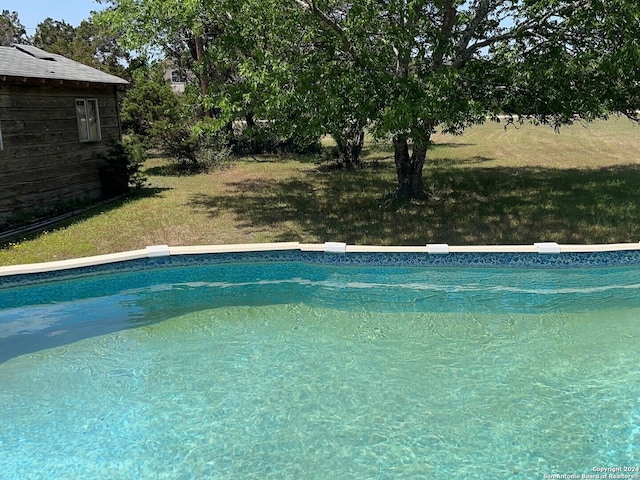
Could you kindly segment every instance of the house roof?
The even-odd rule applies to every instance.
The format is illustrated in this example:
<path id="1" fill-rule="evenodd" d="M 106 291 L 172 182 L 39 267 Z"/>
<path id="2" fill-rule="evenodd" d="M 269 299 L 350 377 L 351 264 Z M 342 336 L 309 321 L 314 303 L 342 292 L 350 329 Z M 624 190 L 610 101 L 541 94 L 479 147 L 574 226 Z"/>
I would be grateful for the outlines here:
<path id="1" fill-rule="evenodd" d="M 79 63 L 57 54 L 52 54 L 33 46 L 27 45 L 13 45 L 9 47 L 0 47 L 0 80 L 4 80 L 8 77 L 43 79 L 107 84 L 123 85 L 129 83 L 116 76 L 111 75 L 83 64 Z"/>

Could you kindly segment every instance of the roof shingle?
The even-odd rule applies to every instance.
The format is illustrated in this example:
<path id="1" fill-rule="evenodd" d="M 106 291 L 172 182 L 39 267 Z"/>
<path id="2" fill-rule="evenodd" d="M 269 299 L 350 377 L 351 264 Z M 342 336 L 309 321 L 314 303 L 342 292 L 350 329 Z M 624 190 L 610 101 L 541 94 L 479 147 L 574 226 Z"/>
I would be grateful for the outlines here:
<path id="1" fill-rule="evenodd" d="M 28 45 L 13 45 L 9 47 L 0 47 L 0 76 L 45 79 L 74 81 L 94 83 L 124 85 L 128 82 L 120 78 L 74 61 L 60 55 L 49 53 L 39 48 Z"/>

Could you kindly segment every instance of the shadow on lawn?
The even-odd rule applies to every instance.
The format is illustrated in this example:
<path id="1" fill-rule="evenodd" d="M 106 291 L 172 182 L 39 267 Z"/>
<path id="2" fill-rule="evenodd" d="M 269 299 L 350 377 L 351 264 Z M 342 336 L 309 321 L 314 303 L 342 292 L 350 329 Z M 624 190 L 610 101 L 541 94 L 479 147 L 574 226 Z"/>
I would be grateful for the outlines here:
<path id="1" fill-rule="evenodd" d="M 624 166 L 594 170 L 527 168 L 458 168 L 437 160 L 424 173 L 425 185 L 431 193 L 427 201 L 396 202 L 390 194 L 395 187 L 392 169 L 367 169 L 355 172 L 328 172 L 313 170 L 301 179 L 275 182 L 228 183 L 228 192 L 218 195 L 198 195 L 191 198 L 191 207 L 201 210 L 205 209 L 214 219 L 221 210 L 232 210 L 240 220 L 239 228 L 267 229 L 271 226 L 283 232 L 275 241 L 344 241 L 351 244 L 418 245 L 436 242 L 455 244 L 529 244 L 539 241 L 556 241 L 560 243 L 598 243 L 637 242 L 640 238 L 640 198 L 637 193 L 640 182 L 640 166 Z"/>

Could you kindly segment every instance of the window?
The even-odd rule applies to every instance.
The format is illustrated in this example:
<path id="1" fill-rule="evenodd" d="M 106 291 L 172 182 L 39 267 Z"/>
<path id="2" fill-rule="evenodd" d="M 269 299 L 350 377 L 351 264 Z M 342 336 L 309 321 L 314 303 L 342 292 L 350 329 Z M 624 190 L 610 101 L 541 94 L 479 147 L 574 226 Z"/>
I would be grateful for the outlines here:
<path id="1" fill-rule="evenodd" d="M 175 69 L 171 71 L 171 82 L 174 83 L 186 83 L 187 79 L 185 73 L 180 70 L 176 69 Z"/>
<path id="2" fill-rule="evenodd" d="M 97 99 L 76 99 L 75 103 L 79 133 L 79 138 L 80 142 L 96 142 L 101 140 L 101 134 Z"/>
<path id="3" fill-rule="evenodd" d="M 3 149 L 2 135 L 2 131 L 1 124 L 0 125 L 0 151 L 4 150 Z"/>

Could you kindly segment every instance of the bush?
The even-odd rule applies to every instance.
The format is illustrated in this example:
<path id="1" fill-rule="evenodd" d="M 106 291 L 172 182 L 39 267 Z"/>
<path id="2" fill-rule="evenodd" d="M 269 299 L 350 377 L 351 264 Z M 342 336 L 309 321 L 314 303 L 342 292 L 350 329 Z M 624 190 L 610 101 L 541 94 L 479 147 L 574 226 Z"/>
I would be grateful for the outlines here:
<path id="1" fill-rule="evenodd" d="M 179 123 L 171 123 L 162 121 L 156 124 L 154 128 L 158 133 L 156 134 L 160 141 L 160 146 L 164 152 L 171 160 L 177 164 L 178 170 L 185 172 L 195 172 L 200 170 L 196 154 L 198 147 L 198 139 L 187 125 Z"/>
<path id="2" fill-rule="evenodd" d="M 301 154 L 316 154 L 322 151 L 322 147 L 318 138 L 316 137 L 297 135 L 293 135 L 286 137 L 281 136 L 274 130 L 266 126 L 257 125 L 245 129 L 234 139 L 233 146 L 233 153 L 237 155 L 268 154 L 284 154 L 288 153 Z"/>
<path id="3" fill-rule="evenodd" d="M 166 127 L 162 140 L 162 147 L 165 153 L 176 165 L 178 171 L 185 173 L 193 173 L 206 172 L 213 168 L 220 168 L 227 163 L 231 155 L 231 150 L 223 133 L 211 133 L 205 132 L 195 133 L 186 125 L 173 124 Z"/>
<path id="4" fill-rule="evenodd" d="M 204 170 L 217 169 L 224 168 L 229 162 L 232 153 L 232 149 L 228 144 L 225 137 L 222 133 L 217 133 L 208 135 L 202 134 L 196 152 L 196 159 L 200 167 Z"/>
<path id="5" fill-rule="evenodd" d="M 141 169 L 142 165 L 146 157 L 146 154 L 141 142 L 135 135 L 121 142 L 115 143 L 110 147 L 108 155 L 104 157 L 105 163 L 99 170 L 103 196 L 108 198 L 129 192 L 131 186 L 136 189 L 143 187 L 146 182 L 146 177 L 142 176 Z"/>
<path id="6" fill-rule="evenodd" d="M 167 126 L 176 123 L 180 123 L 183 106 L 180 98 L 173 91 L 170 86 L 164 79 L 164 66 L 161 62 L 153 65 L 142 67 L 134 71 L 133 80 L 122 101 L 121 112 L 122 126 L 127 133 L 136 135 L 144 144 L 145 148 L 150 148 L 156 145 L 161 138 Z"/>

